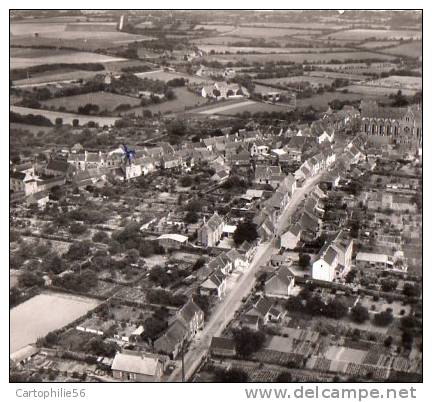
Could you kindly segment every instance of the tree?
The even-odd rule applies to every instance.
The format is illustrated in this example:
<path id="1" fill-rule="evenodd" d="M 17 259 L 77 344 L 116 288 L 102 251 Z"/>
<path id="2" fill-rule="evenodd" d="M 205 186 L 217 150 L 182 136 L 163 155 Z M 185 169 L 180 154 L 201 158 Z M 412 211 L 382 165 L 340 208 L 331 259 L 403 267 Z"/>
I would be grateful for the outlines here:
<path id="1" fill-rule="evenodd" d="M 78 127 L 79 125 L 79 120 L 77 119 L 73 119 L 72 123 L 73 127 Z"/>
<path id="2" fill-rule="evenodd" d="M 185 217 L 185 222 L 189 224 L 197 223 L 198 221 L 198 214 L 194 211 L 188 211 Z"/>
<path id="3" fill-rule="evenodd" d="M 365 321 L 369 319 L 369 313 L 367 308 L 363 306 L 359 303 L 357 303 L 351 310 L 351 317 L 353 321 L 360 324 L 365 322 Z"/>
<path id="4" fill-rule="evenodd" d="M 57 117 L 55 120 L 55 125 L 57 126 L 61 126 L 63 123 L 63 119 L 61 117 Z"/>
<path id="5" fill-rule="evenodd" d="M 325 315 L 331 318 L 337 319 L 341 319 L 342 318 L 347 314 L 348 310 L 347 306 L 343 303 L 335 298 L 326 305 L 325 310 Z"/>
<path id="6" fill-rule="evenodd" d="M 217 369 L 215 372 L 215 381 L 217 382 L 230 383 L 238 383 L 247 382 L 248 380 L 248 376 L 246 372 L 239 368 L 230 368 L 232 369 L 225 370 L 221 369 Z"/>
<path id="7" fill-rule="evenodd" d="M 95 233 L 92 238 L 93 241 L 96 242 L 106 243 L 109 239 L 109 235 L 104 231 L 99 231 Z"/>
<path id="8" fill-rule="evenodd" d="M 233 239 L 236 245 L 240 245 L 245 241 L 252 242 L 258 238 L 257 225 L 252 222 L 244 222 L 239 224 L 233 234 Z"/>
<path id="9" fill-rule="evenodd" d="M 306 302 L 306 310 L 309 314 L 314 315 L 321 315 L 325 310 L 326 306 L 320 296 L 316 295 L 312 297 Z"/>
<path id="10" fill-rule="evenodd" d="M 265 334 L 261 332 L 257 331 L 253 331 L 248 328 L 242 328 L 235 331 L 234 334 L 234 341 L 236 350 L 239 355 L 244 356 L 248 356 L 253 353 L 259 350 L 262 346 L 265 340 Z"/>
<path id="11" fill-rule="evenodd" d="M 408 297 L 417 297 L 417 299 L 420 295 L 420 288 L 417 284 L 405 283 L 403 287 L 403 294 Z"/>
<path id="12" fill-rule="evenodd" d="M 280 374 L 276 377 L 275 382 L 282 383 L 288 383 L 292 382 L 292 376 L 290 372 L 286 371 L 280 373 L 278 373 Z"/>
<path id="13" fill-rule="evenodd" d="M 90 248 L 90 243 L 86 241 L 82 241 L 80 242 L 76 242 L 72 244 L 71 245 L 66 255 L 67 258 L 72 261 L 75 260 L 79 260 L 86 257 L 90 254 L 91 246 Z"/>
<path id="14" fill-rule="evenodd" d="M 33 272 L 25 271 L 19 277 L 18 284 L 22 287 L 43 286 L 44 282 L 43 278 Z"/>
<path id="15" fill-rule="evenodd" d="M 78 223 L 72 223 L 69 229 L 69 232 L 73 235 L 80 235 L 84 234 L 87 230 L 87 228 L 85 225 Z"/>
<path id="16" fill-rule="evenodd" d="M 392 336 L 388 336 L 384 341 L 384 346 L 388 348 L 392 345 L 393 341 L 393 337 Z"/>
<path id="17" fill-rule="evenodd" d="M 55 274 L 59 274 L 65 270 L 66 269 L 66 265 L 63 259 L 57 255 L 54 255 L 48 260 L 47 265 L 48 271 L 52 272 Z"/>
<path id="18" fill-rule="evenodd" d="M 386 310 L 375 315 L 373 321 L 375 325 L 380 326 L 388 326 L 393 320 L 393 314 L 389 311 Z"/>
<path id="19" fill-rule="evenodd" d="M 297 311 L 298 312 L 303 311 L 304 307 L 302 299 L 298 296 L 291 296 L 286 302 L 285 307 L 288 311 L 292 311 L 293 312 Z"/>
<path id="20" fill-rule="evenodd" d="M 299 259 L 298 263 L 301 268 L 305 270 L 307 267 L 308 269 L 311 259 L 311 258 L 309 254 L 305 254 L 301 253 L 299 255 Z"/>

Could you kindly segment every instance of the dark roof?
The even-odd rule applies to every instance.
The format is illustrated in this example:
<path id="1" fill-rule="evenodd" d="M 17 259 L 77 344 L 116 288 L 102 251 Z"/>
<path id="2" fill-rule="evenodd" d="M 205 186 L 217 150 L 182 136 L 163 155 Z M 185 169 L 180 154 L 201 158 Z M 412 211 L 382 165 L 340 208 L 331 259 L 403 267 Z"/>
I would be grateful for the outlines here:
<path id="1" fill-rule="evenodd" d="M 60 172 L 65 173 L 67 172 L 70 165 L 65 161 L 61 160 L 50 160 L 47 165 L 46 169 Z"/>
<path id="2" fill-rule="evenodd" d="M 223 349 L 228 350 L 230 351 L 235 350 L 235 344 L 233 340 L 228 338 L 222 337 L 213 337 L 211 341 L 210 349 Z"/>

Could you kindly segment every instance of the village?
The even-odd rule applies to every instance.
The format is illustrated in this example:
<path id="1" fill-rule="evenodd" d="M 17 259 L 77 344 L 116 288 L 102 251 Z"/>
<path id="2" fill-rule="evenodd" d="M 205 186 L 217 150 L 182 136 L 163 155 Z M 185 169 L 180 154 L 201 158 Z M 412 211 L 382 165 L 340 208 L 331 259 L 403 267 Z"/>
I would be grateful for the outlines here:
<path id="1" fill-rule="evenodd" d="M 166 83 L 139 76 L 139 69 L 120 75 L 108 73 L 90 77 L 88 81 L 57 84 L 57 88 L 15 87 L 12 95 L 22 103 L 11 111 L 17 135 L 13 137 L 10 164 L 10 302 L 11 313 L 10 376 L 12 382 L 239 382 L 421 382 L 423 377 L 422 215 L 423 133 L 422 105 L 417 96 L 396 92 L 390 105 L 367 96 L 358 101 L 338 99 L 320 110 L 297 107 L 305 98 L 319 96 L 323 89 L 296 89 L 294 84 L 261 88 L 258 80 L 251 90 L 248 80 L 233 81 L 237 71 L 230 67 L 219 68 L 200 62 L 204 54 L 195 49 L 180 58 L 189 63 L 189 56 L 198 70 L 188 74 L 188 88 L 170 76 L 187 74 L 162 63 L 156 73 L 170 77 Z M 73 116 L 71 110 L 47 104 L 71 90 L 69 97 L 88 96 L 90 89 L 106 97 L 131 95 L 139 103 L 116 108 L 116 118 L 87 111 L 88 121 Z M 194 110 L 123 114 L 139 107 L 159 106 L 194 95 Z M 257 106 L 264 109 L 277 104 L 278 111 L 223 115 L 228 108 Z M 20 114 L 20 108 L 28 108 L 34 96 L 38 97 L 40 115 Z M 337 63 L 332 73 L 328 63 L 320 71 L 329 75 L 341 74 L 344 64 Z M 377 63 L 366 68 L 395 69 L 395 64 Z M 387 88 L 386 79 L 375 86 Z M 345 87 L 339 82 L 332 90 Z"/>

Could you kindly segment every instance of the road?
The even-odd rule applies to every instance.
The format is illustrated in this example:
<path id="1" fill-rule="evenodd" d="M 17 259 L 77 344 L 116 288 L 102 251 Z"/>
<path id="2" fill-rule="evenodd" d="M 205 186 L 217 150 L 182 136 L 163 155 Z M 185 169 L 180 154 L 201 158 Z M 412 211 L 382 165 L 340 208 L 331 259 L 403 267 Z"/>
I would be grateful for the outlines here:
<path id="1" fill-rule="evenodd" d="M 191 378 L 209 349 L 212 337 L 219 336 L 227 325 L 234 317 L 235 313 L 242 304 L 242 299 L 250 294 L 255 283 L 255 274 L 260 267 L 266 264 L 270 259 L 272 254 L 277 251 L 272 242 L 266 242 L 259 245 L 255 256 L 246 271 L 242 275 L 238 277 L 232 288 L 218 306 L 211 316 L 209 321 L 201 332 L 194 339 L 184 357 L 185 375 L 185 381 Z M 285 228 L 287 219 L 291 217 L 306 194 L 308 194 L 324 173 L 324 171 L 314 177 L 308 180 L 305 185 L 297 190 L 282 215 L 277 226 L 277 234 L 280 234 Z M 182 377 L 181 364 L 178 364 L 168 379 L 169 382 L 182 382 Z"/>

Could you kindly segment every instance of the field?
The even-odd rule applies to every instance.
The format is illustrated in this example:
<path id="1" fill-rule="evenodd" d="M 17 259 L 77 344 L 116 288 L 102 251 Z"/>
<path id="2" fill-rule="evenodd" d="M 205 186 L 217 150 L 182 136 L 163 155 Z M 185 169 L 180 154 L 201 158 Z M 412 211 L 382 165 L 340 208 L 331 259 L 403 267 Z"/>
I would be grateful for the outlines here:
<path id="1" fill-rule="evenodd" d="M 263 28 L 242 26 L 229 33 L 239 37 L 258 38 L 263 38 L 267 39 L 277 37 L 288 36 L 292 36 L 298 34 L 318 35 L 323 32 L 319 30 L 309 30 L 289 28 L 283 28 L 261 27 Z"/>
<path id="2" fill-rule="evenodd" d="M 328 107 L 328 103 L 333 100 L 338 99 L 342 101 L 357 101 L 370 99 L 380 101 L 378 102 L 388 103 L 388 98 L 384 95 L 379 96 L 378 94 L 360 95 L 362 94 L 352 93 L 332 92 L 328 92 L 320 95 L 315 95 L 311 98 L 297 99 L 297 107 L 304 107 L 311 106 L 319 110 L 325 111 Z"/>
<path id="3" fill-rule="evenodd" d="M 334 78 L 320 77 L 313 77 L 305 75 L 301 76 L 296 76 L 279 78 L 261 79 L 256 81 L 264 84 L 270 84 L 284 86 L 295 83 L 304 82 L 308 82 L 312 85 L 330 85 L 334 82 Z"/>
<path id="4" fill-rule="evenodd" d="M 44 49 L 45 51 L 43 55 L 35 56 L 37 55 L 27 56 L 11 56 L 10 61 L 10 68 L 13 69 L 24 68 L 38 65 L 64 63 L 105 63 L 115 61 L 123 61 L 127 59 L 87 52 L 67 51 L 61 50 L 59 55 L 56 50 L 48 49 Z"/>
<path id="5" fill-rule="evenodd" d="M 240 42 L 249 42 L 252 40 L 251 39 L 235 37 L 235 36 L 222 35 L 220 36 L 214 36 L 195 39 L 192 42 L 198 45 L 201 44 L 225 45 L 229 45 L 233 43 Z"/>
<path id="6" fill-rule="evenodd" d="M 129 113 L 135 112 L 135 114 L 140 114 L 144 110 L 149 110 L 153 113 L 173 113 L 182 112 L 189 108 L 196 107 L 204 104 L 208 101 L 206 99 L 189 91 L 186 87 L 179 88 L 175 88 L 173 89 L 176 94 L 177 98 L 173 100 L 164 102 L 159 104 L 155 104 L 148 106 L 135 108 L 126 112 Z"/>
<path id="7" fill-rule="evenodd" d="M 305 72 L 304 74 L 305 76 L 314 77 L 320 77 L 336 79 L 338 78 L 353 81 L 362 81 L 366 79 L 367 79 L 367 77 L 360 74 L 341 73 L 337 72 L 319 71 L 311 71 L 309 72 Z"/>
<path id="8" fill-rule="evenodd" d="M 176 78 L 182 78 L 187 79 L 190 83 L 197 84 L 203 83 L 203 84 L 207 83 L 211 83 L 212 81 L 206 78 L 196 76 L 192 76 L 185 74 L 175 72 L 175 73 L 171 72 L 167 72 L 162 70 L 156 70 L 158 71 L 153 71 L 138 73 L 135 75 L 141 78 L 147 78 L 151 79 L 160 80 L 166 82 Z"/>
<path id="9" fill-rule="evenodd" d="M 137 40 L 147 40 L 151 38 L 140 35 L 136 35 L 117 31 L 116 26 L 116 22 L 106 23 L 55 23 L 25 22 L 12 22 L 10 26 L 10 31 L 12 38 L 18 39 L 27 37 L 42 38 L 53 38 L 65 40 L 72 40 L 76 39 L 83 40 L 101 40 L 110 41 L 115 44 L 131 42 Z"/>
<path id="10" fill-rule="evenodd" d="M 412 96 L 417 92 L 415 90 L 402 88 L 393 88 L 377 86 L 361 85 L 350 85 L 345 87 L 337 89 L 339 91 L 346 90 L 351 93 L 360 95 L 387 96 L 391 94 L 396 94 L 400 89 L 403 95 Z"/>
<path id="11" fill-rule="evenodd" d="M 282 105 L 272 104 L 257 102 L 250 100 L 237 100 L 233 101 L 225 102 L 219 105 L 217 104 L 203 108 L 198 109 L 191 111 L 194 113 L 204 115 L 226 115 L 228 116 L 235 115 L 238 113 L 248 112 L 252 114 L 258 112 L 271 112 L 275 111 L 279 112 L 284 111 L 288 111 L 287 107 Z"/>
<path id="12" fill-rule="evenodd" d="M 307 53 L 311 53 L 315 54 L 318 53 L 339 51 L 348 50 L 350 49 L 325 47 L 322 48 L 304 47 L 244 47 L 221 45 L 214 45 L 204 44 L 206 45 L 197 44 L 198 48 L 208 53 L 212 50 L 217 53 L 226 53 L 224 52 L 235 53 L 239 52 L 248 53 L 266 54 L 277 53 L 286 54 Z"/>
<path id="13" fill-rule="evenodd" d="M 358 41 L 362 41 L 371 38 L 378 40 L 383 39 L 415 39 L 421 39 L 422 34 L 421 31 L 397 30 L 371 29 L 354 29 L 350 30 L 342 31 L 336 33 L 330 34 L 325 37 L 328 39 L 341 40 Z"/>
<path id="14" fill-rule="evenodd" d="M 399 55 L 413 57 L 422 57 L 422 42 L 418 41 L 416 41 L 409 43 L 405 43 L 397 46 L 386 49 L 383 50 L 383 52 L 388 54 L 395 55 Z"/>
<path id="15" fill-rule="evenodd" d="M 367 49 L 375 49 L 385 47 L 394 46 L 399 44 L 399 41 L 377 40 L 374 40 L 358 45 L 359 47 Z"/>
<path id="16" fill-rule="evenodd" d="M 98 105 L 101 111 L 107 110 L 109 112 L 114 111 L 119 104 L 128 104 L 132 106 L 136 106 L 140 105 L 140 99 L 132 97 L 104 92 L 98 92 L 96 93 L 92 93 L 51 99 L 41 102 L 44 106 L 50 107 L 52 106 L 57 108 L 63 106 L 68 112 L 77 112 L 79 107 L 89 103 Z"/>
<path id="17" fill-rule="evenodd" d="M 370 86 L 374 86 L 388 88 L 407 89 L 416 90 L 418 91 L 422 89 L 422 77 L 400 76 L 390 76 L 388 77 L 379 79 L 367 82 L 366 85 Z"/>
<path id="18" fill-rule="evenodd" d="M 54 293 L 52 294 L 41 294 L 30 299 L 14 308 L 10 312 L 10 349 L 11 353 L 16 351 L 29 344 L 36 342 L 37 339 L 44 336 L 49 332 L 63 327 L 99 305 L 99 301 L 87 298 Z M 49 314 L 40 314 L 40 313 L 49 311 Z"/>
<path id="19" fill-rule="evenodd" d="M 10 110 L 16 113 L 24 115 L 32 114 L 35 115 L 40 115 L 44 116 L 49 119 L 53 123 L 55 123 L 56 118 L 63 118 L 63 124 L 72 124 L 74 119 L 78 119 L 80 125 L 86 124 L 91 121 L 97 123 L 101 126 L 108 125 L 106 126 L 111 126 L 120 118 L 116 117 L 109 117 L 89 116 L 69 113 L 63 112 L 57 112 L 40 109 L 34 109 L 23 107 L 15 106 L 11 106 Z"/>
<path id="20" fill-rule="evenodd" d="M 272 61 L 293 62 L 301 63 L 305 62 L 310 63 L 326 63 L 332 60 L 345 61 L 349 59 L 360 60 L 371 59 L 392 60 L 395 58 L 390 55 L 377 54 L 365 51 L 360 51 L 358 52 L 343 52 L 321 53 L 309 53 L 287 54 L 251 54 L 246 56 L 244 55 L 209 55 L 204 57 L 208 61 L 218 61 L 222 63 L 234 62 L 239 61 L 243 61 L 251 64 L 255 62 L 263 63 Z"/>
<path id="21" fill-rule="evenodd" d="M 25 79 L 17 80 L 13 81 L 13 85 L 17 87 L 21 87 L 42 86 L 51 84 L 64 83 L 75 81 L 81 79 L 88 80 L 94 77 L 95 75 L 103 73 L 103 71 L 84 71 L 78 70 L 66 69 L 62 72 L 58 72 L 53 74 L 47 74 L 47 73 L 35 76 Z"/>

